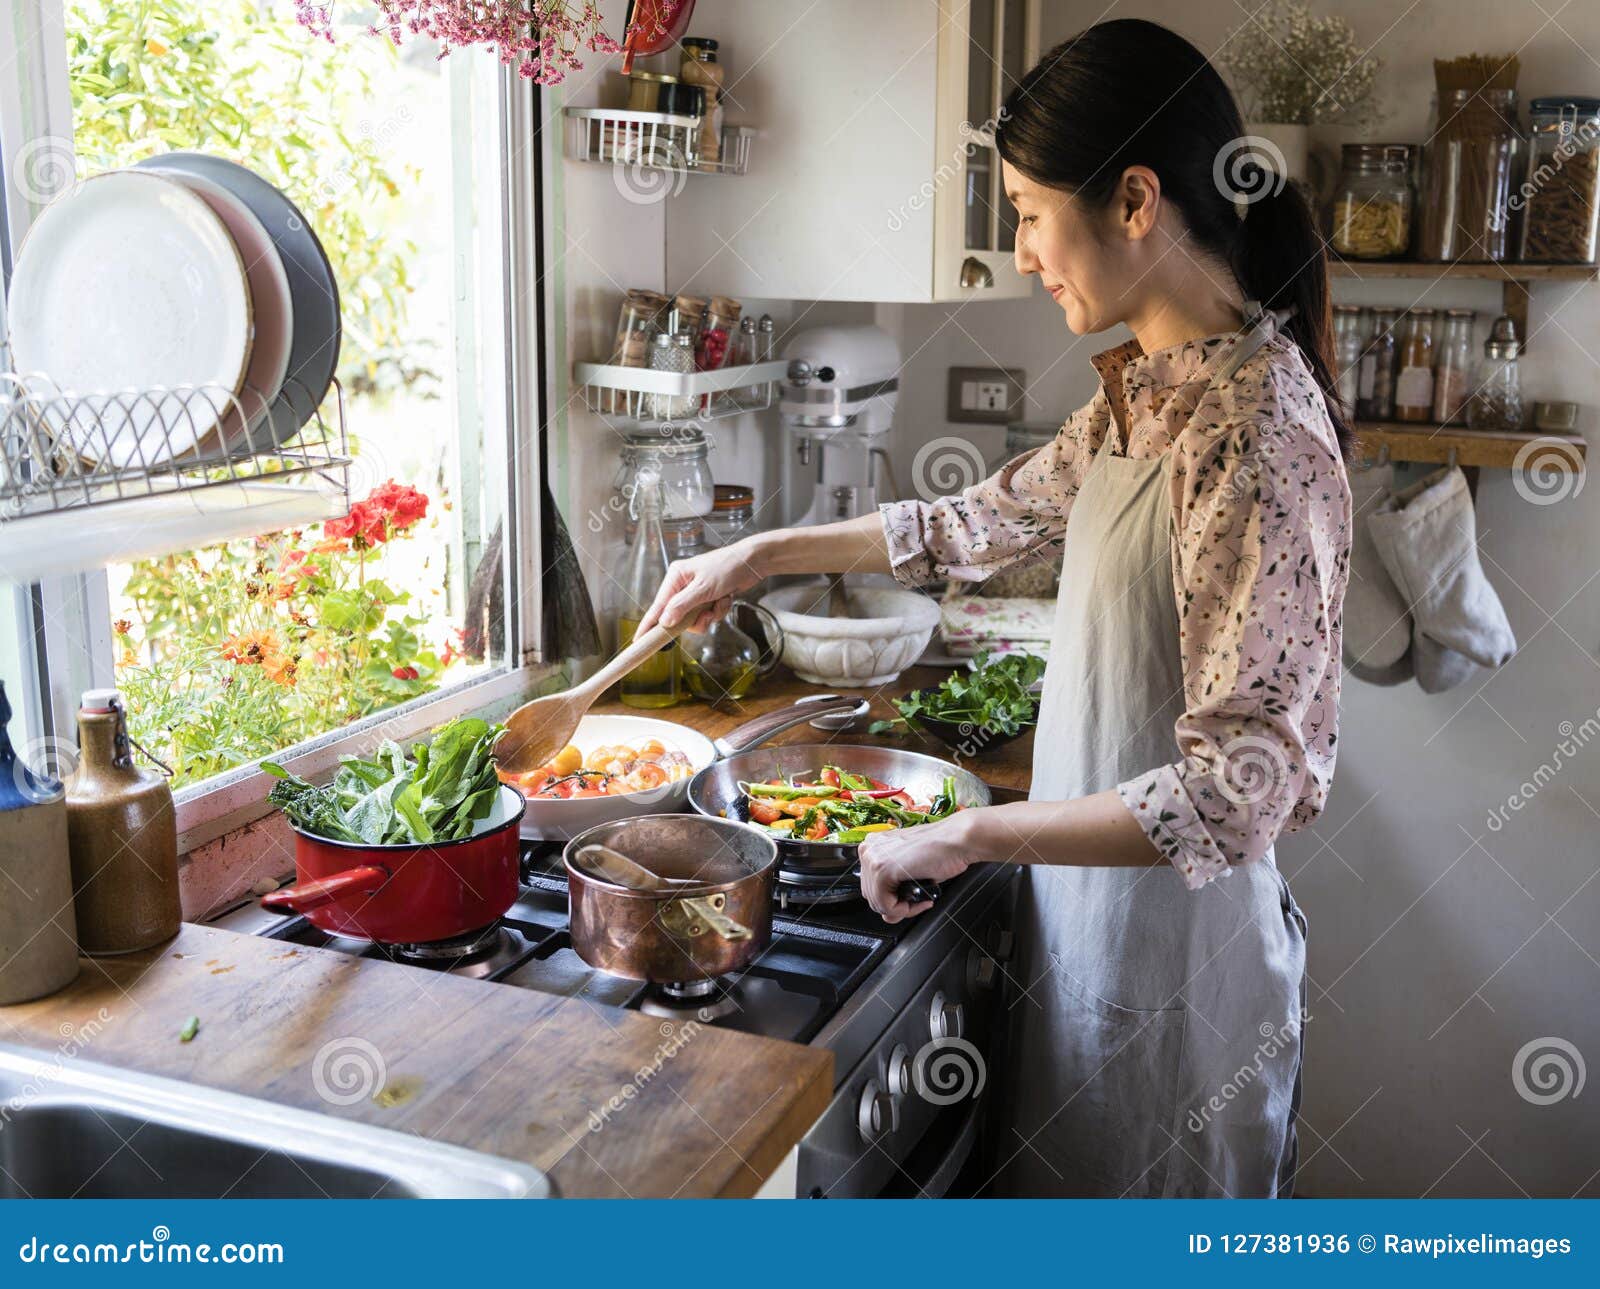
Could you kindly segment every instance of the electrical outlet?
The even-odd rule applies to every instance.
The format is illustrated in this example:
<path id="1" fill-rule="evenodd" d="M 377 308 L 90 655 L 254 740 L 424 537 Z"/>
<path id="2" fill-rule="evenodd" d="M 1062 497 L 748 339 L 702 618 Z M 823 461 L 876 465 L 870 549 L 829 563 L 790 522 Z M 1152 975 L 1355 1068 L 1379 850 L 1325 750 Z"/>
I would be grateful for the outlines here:
<path id="1" fill-rule="evenodd" d="M 976 368 L 950 368 L 947 401 L 947 420 L 958 423 L 995 424 L 1003 425 L 1021 418 L 1026 375 L 1021 369 Z"/>

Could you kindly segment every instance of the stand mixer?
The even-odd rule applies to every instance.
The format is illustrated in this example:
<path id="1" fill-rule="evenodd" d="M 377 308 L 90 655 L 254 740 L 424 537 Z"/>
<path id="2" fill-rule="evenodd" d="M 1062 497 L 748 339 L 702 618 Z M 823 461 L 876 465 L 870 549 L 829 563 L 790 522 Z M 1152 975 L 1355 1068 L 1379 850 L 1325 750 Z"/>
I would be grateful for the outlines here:
<path id="1" fill-rule="evenodd" d="M 779 412 L 786 436 L 780 475 L 785 526 L 810 526 L 858 516 L 900 496 L 886 447 L 897 400 L 900 353 L 894 338 L 875 325 L 822 326 L 800 332 L 785 347 L 788 370 L 779 388 Z"/>

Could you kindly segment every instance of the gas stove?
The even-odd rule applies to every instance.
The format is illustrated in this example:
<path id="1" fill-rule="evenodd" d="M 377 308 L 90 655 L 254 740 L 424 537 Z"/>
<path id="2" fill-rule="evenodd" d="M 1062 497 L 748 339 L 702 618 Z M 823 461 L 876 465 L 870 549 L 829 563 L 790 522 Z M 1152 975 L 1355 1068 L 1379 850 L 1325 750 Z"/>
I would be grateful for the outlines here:
<path id="1" fill-rule="evenodd" d="M 681 1016 L 723 1028 L 829 1049 L 835 1057 L 835 1100 L 799 1148 L 798 1194 L 859 1195 L 885 1192 L 945 1193 L 954 1160 L 970 1154 L 984 1078 L 977 1078 L 971 1098 L 919 1095 L 916 1062 L 939 1047 L 963 1046 L 985 1076 L 999 1006 L 994 985 L 1003 972 L 1014 867 L 979 866 L 944 886 L 935 909 L 909 922 L 887 925 L 861 899 L 854 875 L 812 884 L 780 882 L 776 898 L 771 943 L 756 961 L 737 975 L 690 987 L 656 987 L 596 970 L 578 958 L 569 935 L 567 882 L 559 844 L 524 843 L 519 898 L 496 926 L 454 940 L 420 945 L 381 945 L 322 932 L 301 916 L 280 917 L 250 905 L 222 919 L 223 926 L 292 943 L 548 993 L 664 1017 Z M 906 1160 L 939 1125 L 961 1124 L 926 1183 L 913 1177 Z"/>

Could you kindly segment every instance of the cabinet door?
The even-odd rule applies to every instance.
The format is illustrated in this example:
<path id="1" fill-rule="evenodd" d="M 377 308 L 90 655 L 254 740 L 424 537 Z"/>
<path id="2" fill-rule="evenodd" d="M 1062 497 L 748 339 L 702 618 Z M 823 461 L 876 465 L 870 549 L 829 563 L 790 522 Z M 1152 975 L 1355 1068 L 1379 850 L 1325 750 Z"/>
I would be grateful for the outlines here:
<path id="1" fill-rule="evenodd" d="M 1015 212 L 1002 187 L 1000 159 L 992 141 L 1000 105 L 1038 58 L 1038 0 L 940 0 L 939 77 L 933 297 L 938 300 L 1013 298 L 1029 295 L 1032 281 L 1016 273 L 1013 262 L 1016 229 Z"/>

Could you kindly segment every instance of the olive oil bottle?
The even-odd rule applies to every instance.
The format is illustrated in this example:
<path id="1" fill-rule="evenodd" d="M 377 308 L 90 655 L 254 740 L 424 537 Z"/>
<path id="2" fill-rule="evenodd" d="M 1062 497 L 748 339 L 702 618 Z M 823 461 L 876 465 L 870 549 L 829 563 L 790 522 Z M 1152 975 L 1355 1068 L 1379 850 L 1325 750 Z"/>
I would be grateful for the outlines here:
<path id="1" fill-rule="evenodd" d="M 622 582 L 623 600 L 618 623 L 618 649 L 630 644 L 643 617 L 663 583 L 669 562 L 663 526 L 663 501 L 659 473 L 644 468 L 637 474 L 632 502 L 637 527 Z M 620 698 L 626 705 L 643 708 L 661 708 L 674 705 L 685 697 L 680 658 L 675 641 L 669 641 L 662 649 L 626 675 L 620 683 Z"/>

